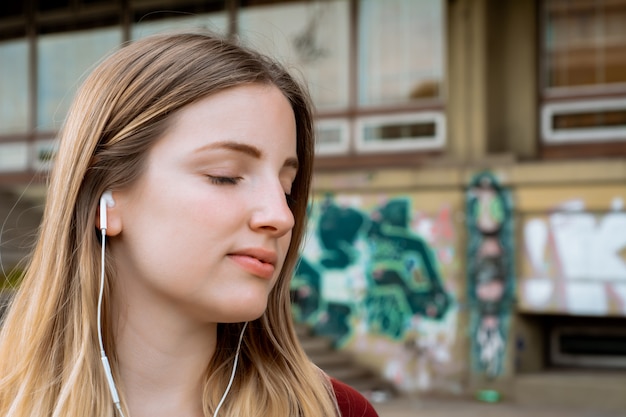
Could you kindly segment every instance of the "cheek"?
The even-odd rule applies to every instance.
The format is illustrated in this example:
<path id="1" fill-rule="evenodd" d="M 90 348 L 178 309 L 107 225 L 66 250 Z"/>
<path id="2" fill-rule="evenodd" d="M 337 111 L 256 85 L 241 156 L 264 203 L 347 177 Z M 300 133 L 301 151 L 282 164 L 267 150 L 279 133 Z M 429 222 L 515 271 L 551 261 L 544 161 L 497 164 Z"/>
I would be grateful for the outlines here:
<path id="1" fill-rule="evenodd" d="M 284 266 L 286 258 L 291 242 L 292 233 L 290 232 L 280 238 L 278 242 L 278 244 L 280 248 L 279 252 L 281 257 L 279 261 L 281 270 Z"/>
<path id="2" fill-rule="evenodd" d="M 292 237 L 292 232 L 290 231 L 280 238 L 279 243 L 280 246 L 283 251 L 285 257 L 291 243 Z"/>
<path id="3" fill-rule="evenodd" d="M 178 236 L 182 228 L 187 233 L 192 233 L 192 235 L 215 232 L 227 226 L 233 221 L 239 221 L 241 210 L 233 210 L 234 205 L 240 207 L 241 203 L 233 202 L 233 198 L 227 198 L 220 193 L 212 192 L 203 187 L 208 185 L 202 184 L 198 186 L 182 186 L 178 185 L 178 189 L 170 193 L 170 198 L 160 201 L 161 205 L 155 209 L 161 210 L 158 215 L 165 223 L 164 227 L 169 228 L 175 237 L 181 238 L 185 236 Z"/>

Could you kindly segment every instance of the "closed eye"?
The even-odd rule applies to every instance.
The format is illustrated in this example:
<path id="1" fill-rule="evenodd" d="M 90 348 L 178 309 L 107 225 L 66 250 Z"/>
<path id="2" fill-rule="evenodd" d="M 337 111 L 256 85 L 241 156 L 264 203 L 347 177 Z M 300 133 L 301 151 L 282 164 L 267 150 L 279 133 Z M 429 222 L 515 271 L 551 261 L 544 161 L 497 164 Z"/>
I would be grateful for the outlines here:
<path id="1" fill-rule="evenodd" d="M 236 185 L 243 178 L 239 177 L 230 177 L 214 176 L 208 175 L 208 177 L 211 183 L 217 185 Z"/>

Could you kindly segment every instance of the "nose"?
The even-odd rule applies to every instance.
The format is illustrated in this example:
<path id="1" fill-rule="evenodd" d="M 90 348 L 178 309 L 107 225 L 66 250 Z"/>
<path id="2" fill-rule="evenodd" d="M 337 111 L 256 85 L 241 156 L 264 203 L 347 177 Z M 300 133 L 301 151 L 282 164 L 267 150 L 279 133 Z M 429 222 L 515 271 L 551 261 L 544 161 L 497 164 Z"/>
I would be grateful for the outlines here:
<path id="1" fill-rule="evenodd" d="M 295 220 L 292 212 L 288 205 L 286 196 L 280 184 L 263 187 L 250 198 L 254 199 L 253 205 L 254 209 L 250 218 L 250 227 L 255 230 L 270 234 L 275 237 L 280 237 L 291 231 L 294 226 Z"/>

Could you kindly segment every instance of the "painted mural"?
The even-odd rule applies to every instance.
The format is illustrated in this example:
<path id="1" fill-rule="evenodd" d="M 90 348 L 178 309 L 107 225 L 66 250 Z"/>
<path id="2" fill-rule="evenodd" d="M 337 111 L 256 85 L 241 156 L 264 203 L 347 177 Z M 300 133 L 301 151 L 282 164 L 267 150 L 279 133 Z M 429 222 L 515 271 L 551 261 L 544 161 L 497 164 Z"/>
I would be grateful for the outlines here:
<path id="1" fill-rule="evenodd" d="M 437 213 L 419 212 L 410 196 L 329 195 L 317 199 L 311 210 L 306 245 L 292 285 L 295 319 L 309 324 L 315 333 L 331 337 L 338 349 L 346 349 L 375 358 L 382 373 L 401 390 L 426 390 L 436 388 L 447 388 L 448 376 L 463 367 L 452 351 L 457 348 L 457 328 L 456 279 L 458 275 L 458 265 L 455 255 L 457 239 L 450 206 L 443 204 Z"/>
<path id="2" fill-rule="evenodd" d="M 588 209 L 585 199 L 570 199 L 555 206 L 549 213 L 523 216 L 523 242 L 524 246 L 520 292 L 520 309 L 531 312 L 547 312 L 580 315 L 603 315 L 626 316 L 626 213 L 622 196 L 615 196 L 606 210 Z"/>
<path id="3" fill-rule="evenodd" d="M 485 172 L 475 176 L 470 185 L 467 195 L 467 217 L 468 239 L 467 250 L 468 296 L 472 371 L 492 379 L 500 376 L 504 370 L 507 342 L 514 306 L 515 295 L 514 236 L 512 202 L 510 191 L 502 187 L 491 173 Z"/>

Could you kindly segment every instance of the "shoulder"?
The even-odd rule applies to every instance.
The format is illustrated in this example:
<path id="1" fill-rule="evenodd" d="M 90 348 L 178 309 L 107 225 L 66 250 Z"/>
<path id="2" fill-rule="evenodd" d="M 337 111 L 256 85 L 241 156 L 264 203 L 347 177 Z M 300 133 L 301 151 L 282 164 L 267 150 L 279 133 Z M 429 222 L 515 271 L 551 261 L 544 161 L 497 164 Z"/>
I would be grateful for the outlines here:
<path id="1" fill-rule="evenodd" d="M 377 413 L 373 407 L 363 395 L 353 388 L 331 377 L 331 382 L 334 390 L 340 412 L 342 417 L 378 417 Z"/>

